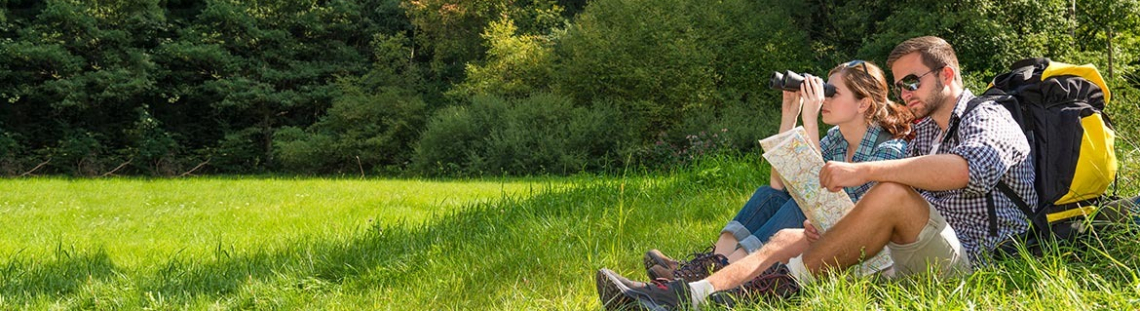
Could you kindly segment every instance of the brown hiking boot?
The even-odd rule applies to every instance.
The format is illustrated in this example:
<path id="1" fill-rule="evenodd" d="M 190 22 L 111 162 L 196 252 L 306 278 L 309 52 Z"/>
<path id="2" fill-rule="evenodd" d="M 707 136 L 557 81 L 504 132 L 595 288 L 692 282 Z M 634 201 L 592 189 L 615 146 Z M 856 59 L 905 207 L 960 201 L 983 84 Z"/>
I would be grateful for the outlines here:
<path id="1" fill-rule="evenodd" d="M 689 261 L 681 264 L 678 268 L 673 271 L 673 278 L 684 280 L 687 282 L 695 282 L 706 278 L 713 273 L 722 269 L 730 263 L 725 255 L 710 253 L 702 253 L 694 254 L 694 257 Z"/>
<path id="2" fill-rule="evenodd" d="M 660 251 L 656 249 L 652 249 L 645 254 L 643 259 L 645 268 L 648 270 L 654 266 L 661 266 L 670 270 L 674 270 L 677 269 L 680 263 L 677 261 L 667 256 Z M 650 279 L 656 279 L 651 276 Z"/>
<path id="3" fill-rule="evenodd" d="M 670 269 L 660 265 L 655 265 L 646 270 L 650 280 L 651 279 L 667 279 L 671 280 L 675 278 L 675 269 Z"/>
<path id="4" fill-rule="evenodd" d="M 680 279 L 689 282 L 699 281 L 707 277 L 712 273 L 721 269 L 728 265 L 728 261 L 726 257 L 719 254 L 713 254 L 710 248 L 708 252 L 692 254 L 692 258 L 688 262 L 680 263 L 667 257 L 659 251 L 652 250 L 646 254 L 645 261 L 647 268 L 647 273 L 650 279 Z M 666 264 L 659 264 L 658 262 L 663 262 Z M 651 265 L 650 263 L 658 263 Z"/>
<path id="5" fill-rule="evenodd" d="M 791 276 L 790 271 L 785 264 L 777 262 L 758 276 L 740 287 L 752 295 L 761 295 L 765 297 L 783 299 L 790 297 L 797 293 L 800 288 L 798 282 Z"/>
<path id="6" fill-rule="evenodd" d="M 710 301 L 722 305 L 732 307 L 740 303 L 754 302 L 758 299 L 764 299 L 770 301 L 785 299 L 793 296 L 798 293 L 800 288 L 798 282 L 791 276 L 787 266 L 781 263 L 777 262 L 758 276 L 738 287 L 728 290 L 715 293 L 710 297 Z"/>

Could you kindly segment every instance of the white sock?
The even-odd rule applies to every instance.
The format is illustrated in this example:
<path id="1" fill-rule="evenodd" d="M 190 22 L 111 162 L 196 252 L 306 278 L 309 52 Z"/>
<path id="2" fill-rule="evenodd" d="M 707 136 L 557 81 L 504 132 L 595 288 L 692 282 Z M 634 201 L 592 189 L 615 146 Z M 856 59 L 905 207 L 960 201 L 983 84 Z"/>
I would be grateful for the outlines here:
<path id="1" fill-rule="evenodd" d="M 814 277 L 806 267 L 803 262 L 802 255 L 790 259 L 787 265 L 790 274 L 798 283 L 802 285 L 810 283 L 814 281 Z"/>
<path id="2" fill-rule="evenodd" d="M 700 281 L 688 283 L 690 289 L 692 304 L 694 310 L 699 310 L 699 306 L 708 296 L 712 294 L 715 290 L 712 284 L 706 280 L 702 280 Z"/>

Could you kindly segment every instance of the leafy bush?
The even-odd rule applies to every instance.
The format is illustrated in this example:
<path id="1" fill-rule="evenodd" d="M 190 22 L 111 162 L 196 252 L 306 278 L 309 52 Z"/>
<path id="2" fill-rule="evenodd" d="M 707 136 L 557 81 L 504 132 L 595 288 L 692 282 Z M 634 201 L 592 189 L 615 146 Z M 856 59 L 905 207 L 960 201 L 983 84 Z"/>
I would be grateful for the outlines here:
<path id="1" fill-rule="evenodd" d="M 0 175 L 6 176 L 10 176 L 22 173 L 24 159 L 19 156 L 23 154 L 24 148 L 12 133 L 7 132 L 0 129 Z"/>
<path id="2" fill-rule="evenodd" d="M 424 131 L 416 145 L 413 160 L 413 167 L 416 171 L 432 175 L 462 175 L 469 156 L 475 154 L 474 147 L 482 145 L 479 141 L 486 135 L 482 123 L 477 121 L 471 107 L 465 106 L 454 106 L 439 110 L 428 121 Z"/>
<path id="3" fill-rule="evenodd" d="M 585 169 L 604 168 L 620 162 L 621 150 L 629 150 L 627 144 L 633 140 L 636 132 L 623 126 L 625 118 L 615 104 L 607 102 L 596 103 L 592 108 L 581 107 L 575 108 L 568 97 L 544 93 L 539 93 L 523 99 L 511 100 L 488 96 L 475 96 L 469 106 L 443 109 L 429 121 L 416 149 L 414 166 L 418 171 L 428 174 L 452 174 L 479 175 L 552 173 L 561 174 L 577 172 Z"/>
<path id="4" fill-rule="evenodd" d="M 696 2 L 676 0 L 648 1 L 598 0 L 591 3 L 561 38 L 555 49 L 560 66 L 554 73 L 554 92 L 571 96 L 576 102 L 585 103 L 605 99 L 644 102 L 647 127 L 641 138 L 648 139 L 662 131 L 670 131 L 691 112 L 712 109 L 729 101 L 746 100 L 753 97 L 776 98 L 768 92 L 755 93 L 773 70 L 800 69 L 808 64 L 806 36 L 778 5 L 735 0 L 708 2 Z"/>
<path id="5" fill-rule="evenodd" d="M 759 152 L 757 141 L 774 134 L 778 128 L 780 114 L 778 105 L 753 101 L 749 102 L 731 101 L 716 109 L 708 109 L 690 112 L 673 130 L 659 132 L 655 138 L 640 149 L 640 164 L 655 168 L 663 168 L 691 164 L 703 158 L 752 152 Z"/>
<path id="6" fill-rule="evenodd" d="M 587 107 L 581 107 L 575 108 L 569 124 L 569 149 L 579 152 L 586 158 L 579 160 L 582 169 L 589 170 L 611 170 L 630 161 L 641 141 L 638 136 L 644 131 L 645 123 L 642 116 L 633 112 L 629 109 L 630 103 L 611 101 L 598 101 Z"/>
<path id="7" fill-rule="evenodd" d="M 720 116 L 709 128 L 723 128 L 729 130 L 723 134 L 731 143 L 734 148 L 743 152 L 756 152 L 760 149 L 757 141 L 777 133 L 781 116 L 779 99 L 767 99 L 747 102 L 735 101 L 728 102 L 720 111 Z M 779 91 L 771 91 L 777 93 Z"/>
<path id="8" fill-rule="evenodd" d="M 492 22 L 486 29 L 483 36 L 489 47 L 484 64 L 467 64 L 465 69 L 467 76 L 463 82 L 458 84 L 451 92 L 453 96 L 468 97 L 479 94 L 507 97 L 522 97 L 540 90 L 548 90 L 554 62 L 554 56 L 550 42 L 547 37 L 532 35 L 516 35 L 518 29 L 512 20 L 504 18 L 503 20 Z"/>
<path id="9" fill-rule="evenodd" d="M 170 176 L 181 172 L 178 163 L 179 146 L 173 136 L 161 127 L 161 122 L 153 117 L 146 110 L 148 106 L 144 105 L 140 110 L 139 117 L 134 127 L 126 131 L 127 137 L 130 142 L 128 147 L 123 152 L 135 168 L 153 175 Z"/>
<path id="10" fill-rule="evenodd" d="M 218 144 L 218 148 L 210 150 L 210 166 L 222 172 L 249 173 L 262 172 L 266 170 L 267 159 L 258 144 L 264 141 L 259 130 L 255 128 L 248 128 L 241 130 L 228 132 Z"/>
<path id="11" fill-rule="evenodd" d="M 394 88 L 383 89 L 377 94 L 370 94 L 353 85 L 351 81 L 341 83 L 345 94 L 337 99 L 324 117 L 304 131 L 294 127 L 285 128 L 277 132 L 274 141 L 277 160 L 288 170 L 314 173 L 370 171 L 382 171 L 388 168 L 403 168 L 410 159 L 413 144 L 418 134 L 417 129 L 423 127 L 426 104 L 416 95 Z"/>
<path id="12" fill-rule="evenodd" d="M 100 142 L 99 135 L 86 131 L 75 131 L 68 134 L 58 142 L 58 147 L 48 149 L 52 160 L 51 166 L 62 172 L 72 175 L 93 176 L 103 173 L 106 163 L 104 146 Z"/>

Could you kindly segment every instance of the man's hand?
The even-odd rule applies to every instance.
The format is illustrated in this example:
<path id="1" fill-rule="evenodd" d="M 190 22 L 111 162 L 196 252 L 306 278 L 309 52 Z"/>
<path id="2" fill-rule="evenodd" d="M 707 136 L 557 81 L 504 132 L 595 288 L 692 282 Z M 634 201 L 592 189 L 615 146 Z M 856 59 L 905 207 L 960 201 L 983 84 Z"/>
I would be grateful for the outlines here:
<path id="1" fill-rule="evenodd" d="M 865 165 L 858 163 L 848 163 L 833 161 L 827 161 L 820 171 L 820 185 L 835 193 L 841 190 L 845 187 L 850 187 L 862 185 L 870 181 L 866 174 L 864 169 Z"/>
<path id="2" fill-rule="evenodd" d="M 810 220 L 805 220 L 803 224 L 804 228 L 804 234 L 809 243 L 810 244 L 814 244 L 821 236 L 818 230 L 813 225 Z"/>

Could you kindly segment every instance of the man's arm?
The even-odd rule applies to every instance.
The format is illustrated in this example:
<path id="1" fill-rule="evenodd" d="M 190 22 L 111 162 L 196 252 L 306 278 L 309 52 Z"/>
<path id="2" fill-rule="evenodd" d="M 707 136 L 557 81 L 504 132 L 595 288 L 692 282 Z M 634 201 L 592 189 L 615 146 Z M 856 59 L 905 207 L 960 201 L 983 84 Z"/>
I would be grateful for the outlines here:
<path id="1" fill-rule="evenodd" d="M 820 173 L 820 184 L 832 191 L 840 191 L 843 187 L 858 186 L 870 181 L 881 182 L 892 182 L 911 186 L 915 188 L 934 191 L 941 191 L 965 188 L 969 181 L 969 169 L 967 161 L 962 157 L 955 154 L 939 154 L 902 159 L 856 163 L 847 163 L 831 161 L 826 163 Z"/>

